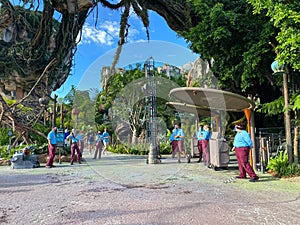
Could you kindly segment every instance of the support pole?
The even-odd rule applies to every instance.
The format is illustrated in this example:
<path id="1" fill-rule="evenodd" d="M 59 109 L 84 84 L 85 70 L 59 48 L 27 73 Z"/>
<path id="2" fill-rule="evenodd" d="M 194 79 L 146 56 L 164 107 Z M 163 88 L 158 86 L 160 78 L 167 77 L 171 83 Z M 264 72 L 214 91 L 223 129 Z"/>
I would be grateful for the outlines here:
<path id="1" fill-rule="evenodd" d="M 252 150 L 251 148 L 249 154 L 250 161 L 250 165 L 255 169 L 255 166 L 253 167 L 254 162 L 256 165 L 256 152 L 255 137 L 254 120 L 254 114 L 252 110 L 248 108 L 247 107 L 244 111 L 247 121 L 248 127 L 247 125 L 247 130 L 251 137 L 253 144 Z M 254 155 L 253 153 L 254 151 Z"/>
<path id="2" fill-rule="evenodd" d="M 289 107 L 288 87 L 288 81 L 287 83 L 288 77 L 288 75 L 285 71 L 283 74 L 283 86 L 284 104 L 284 113 L 285 127 L 286 145 L 288 157 L 289 164 L 292 164 L 293 162 L 293 151 L 292 147 L 291 130 L 291 123 Z"/>

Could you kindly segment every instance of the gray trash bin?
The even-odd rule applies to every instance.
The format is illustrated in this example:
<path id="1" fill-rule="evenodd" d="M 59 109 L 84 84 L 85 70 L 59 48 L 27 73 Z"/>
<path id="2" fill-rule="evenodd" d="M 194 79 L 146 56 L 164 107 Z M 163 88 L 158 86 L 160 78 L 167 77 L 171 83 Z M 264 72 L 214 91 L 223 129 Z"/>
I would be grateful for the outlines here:
<path id="1" fill-rule="evenodd" d="M 192 138 L 191 139 L 191 157 L 194 158 L 199 157 L 198 141 L 198 139 L 194 137 Z"/>
<path id="2" fill-rule="evenodd" d="M 228 142 L 223 138 L 218 137 L 220 136 L 218 132 L 213 132 L 210 140 L 209 141 L 210 162 L 213 166 L 215 168 L 228 168 L 228 165 L 230 160 L 229 151 L 229 147 Z"/>

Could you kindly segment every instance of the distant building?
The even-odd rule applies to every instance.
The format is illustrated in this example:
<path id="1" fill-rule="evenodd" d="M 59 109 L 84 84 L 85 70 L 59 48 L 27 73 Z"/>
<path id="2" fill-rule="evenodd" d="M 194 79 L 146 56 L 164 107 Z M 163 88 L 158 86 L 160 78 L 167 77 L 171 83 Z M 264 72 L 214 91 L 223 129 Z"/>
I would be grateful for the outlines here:
<path id="1" fill-rule="evenodd" d="M 157 68 L 158 73 L 163 74 L 164 74 L 170 79 L 172 77 L 178 77 L 182 75 L 182 73 L 181 69 L 175 66 L 167 64 L 162 64 L 164 65 Z"/>

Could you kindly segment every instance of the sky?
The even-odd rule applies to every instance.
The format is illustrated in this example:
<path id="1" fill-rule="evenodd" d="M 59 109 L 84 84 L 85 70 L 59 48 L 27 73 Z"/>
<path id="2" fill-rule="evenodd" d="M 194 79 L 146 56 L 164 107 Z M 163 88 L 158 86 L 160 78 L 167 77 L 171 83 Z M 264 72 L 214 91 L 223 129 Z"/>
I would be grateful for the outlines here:
<path id="1" fill-rule="evenodd" d="M 121 11 L 113 11 L 102 7 L 98 7 L 98 14 L 95 10 L 87 19 L 83 29 L 81 39 L 78 45 L 74 59 L 72 70 L 67 80 L 59 89 L 54 92 L 59 97 L 64 97 L 70 90 L 72 84 L 79 90 L 87 90 L 91 88 L 96 88 L 101 90 L 100 83 L 100 74 L 102 66 L 111 66 L 117 45 L 119 32 L 119 19 L 121 15 Z M 125 67 L 126 65 L 147 60 L 149 57 L 153 57 L 155 61 L 166 63 L 177 66 L 181 66 L 189 62 L 193 62 L 199 55 L 193 53 L 188 49 L 188 45 L 186 41 L 169 28 L 163 18 L 153 11 L 149 11 L 149 17 L 150 23 L 149 28 L 150 40 L 148 43 L 146 32 L 141 20 L 133 13 L 131 13 L 129 21 L 130 26 L 126 44 L 123 47 L 119 62 L 116 67 Z"/>

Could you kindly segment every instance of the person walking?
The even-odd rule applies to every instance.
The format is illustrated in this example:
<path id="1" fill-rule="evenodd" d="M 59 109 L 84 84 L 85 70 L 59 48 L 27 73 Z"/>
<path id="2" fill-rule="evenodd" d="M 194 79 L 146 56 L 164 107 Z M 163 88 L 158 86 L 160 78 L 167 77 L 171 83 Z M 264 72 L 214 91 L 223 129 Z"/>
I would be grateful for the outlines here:
<path id="1" fill-rule="evenodd" d="M 235 126 L 236 135 L 235 135 L 233 144 L 235 153 L 236 153 L 236 157 L 238 162 L 239 171 L 239 175 L 235 178 L 242 179 L 246 179 L 246 172 L 250 177 L 250 182 L 255 182 L 259 180 L 259 178 L 255 173 L 248 160 L 249 160 L 249 156 L 250 148 L 251 150 L 253 144 L 249 134 L 246 130 L 245 132 L 245 126 L 241 123 L 237 123 Z"/>
<path id="2" fill-rule="evenodd" d="M 171 134 L 169 138 L 172 151 L 172 158 L 175 158 L 175 146 L 176 148 L 175 143 L 175 139 L 174 141 L 175 137 L 174 139 L 175 133 L 174 134 L 175 130 L 176 129 L 174 129 L 172 134 Z"/>
<path id="3" fill-rule="evenodd" d="M 103 139 L 104 148 L 103 149 L 103 155 L 106 154 L 107 154 L 107 150 L 109 143 L 109 136 L 110 136 L 108 132 L 107 133 L 107 128 L 104 128 L 104 131 L 102 135 Z"/>
<path id="4" fill-rule="evenodd" d="M 187 163 L 190 163 L 190 157 L 183 149 L 183 141 L 185 137 L 184 131 L 181 129 L 181 125 L 180 123 L 176 123 L 175 126 L 174 136 L 175 146 L 175 150 L 177 154 L 178 162 L 179 163 L 181 162 L 180 158 L 181 156 L 181 152 L 184 155 L 187 160 Z"/>
<path id="5" fill-rule="evenodd" d="M 73 165 L 75 155 L 75 151 L 77 155 L 77 161 L 80 165 L 81 163 L 81 159 L 82 155 L 79 149 L 78 142 L 80 141 L 76 138 L 76 134 L 75 129 L 71 129 L 73 130 L 71 131 L 70 135 L 66 138 L 71 141 L 71 153 L 70 164 Z"/>
<path id="6" fill-rule="evenodd" d="M 95 143 L 95 134 L 93 130 L 94 129 L 90 129 L 90 130 L 87 134 L 86 138 L 88 146 L 88 150 L 90 155 L 92 154 L 92 151 L 94 147 Z"/>
<path id="7" fill-rule="evenodd" d="M 79 143 L 78 142 L 80 153 L 81 151 L 81 155 L 83 154 L 84 146 L 84 137 L 83 130 L 80 130 L 76 137 Z"/>
<path id="8" fill-rule="evenodd" d="M 97 155 L 99 160 L 100 159 L 101 159 L 102 150 L 103 146 L 103 136 L 100 130 L 99 130 L 96 136 L 96 148 L 93 159 L 97 159 Z M 98 157 L 98 153 L 99 151 L 99 155 Z"/>
<path id="9" fill-rule="evenodd" d="M 197 161 L 199 164 L 202 160 L 203 152 L 202 145 L 203 135 L 204 130 L 203 129 L 203 125 L 200 125 L 198 132 L 197 131 L 196 136 L 198 140 L 198 141 L 197 145 L 199 153 L 199 160 Z"/>
<path id="10" fill-rule="evenodd" d="M 197 134 L 198 141 L 199 159 L 197 162 L 200 163 L 202 158 L 202 153 L 203 155 L 204 162 L 206 166 L 210 167 L 210 161 L 209 144 L 209 140 L 211 136 L 211 132 L 210 132 L 208 124 L 205 124 L 201 129 L 201 125 Z"/>
<path id="11" fill-rule="evenodd" d="M 49 132 L 47 136 L 48 144 L 48 154 L 49 154 L 47 163 L 46 164 L 46 168 L 50 168 L 55 167 L 53 164 L 54 157 L 55 157 L 57 141 L 56 135 L 57 129 L 56 127 L 53 127 L 51 131 Z"/>

